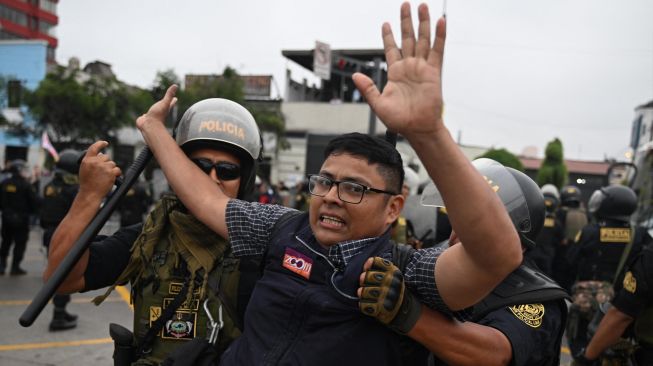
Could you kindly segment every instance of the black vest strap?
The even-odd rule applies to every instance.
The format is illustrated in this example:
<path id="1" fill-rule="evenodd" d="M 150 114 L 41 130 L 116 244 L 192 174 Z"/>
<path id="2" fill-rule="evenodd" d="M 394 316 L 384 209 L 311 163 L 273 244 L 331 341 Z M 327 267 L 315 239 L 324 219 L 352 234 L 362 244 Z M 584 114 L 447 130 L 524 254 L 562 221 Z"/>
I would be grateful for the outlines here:
<path id="1" fill-rule="evenodd" d="M 518 269 L 513 272 L 502 282 L 484 299 L 474 307 L 474 312 L 472 317 L 472 321 L 477 322 L 489 313 L 500 308 L 513 305 L 537 303 L 561 299 L 569 299 L 569 294 L 551 279 L 537 270 L 529 267 L 523 263 Z"/>

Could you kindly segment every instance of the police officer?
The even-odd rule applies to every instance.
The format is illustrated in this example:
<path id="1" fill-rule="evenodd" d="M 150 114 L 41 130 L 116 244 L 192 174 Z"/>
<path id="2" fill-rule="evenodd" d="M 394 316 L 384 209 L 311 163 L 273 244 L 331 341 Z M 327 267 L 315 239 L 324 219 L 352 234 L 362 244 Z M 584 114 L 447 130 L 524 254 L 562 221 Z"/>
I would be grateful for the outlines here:
<path id="1" fill-rule="evenodd" d="M 117 284 L 131 282 L 134 305 L 134 336 L 124 328 L 112 324 L 111 330 L 117 344 L 137 345 L 131 349 L 118 347 L 122 361 L 139 365 L 157 365 L 168 358 L 167 364 L 195 364 L 200 353 L 209 358 L 215 358 L 239 335 L 245 306 L 260 269 L 257 263 L 234 259 L 229 243 L 202 224 L 185 209 L 176 196 L 168 195 L 161 198 L 144 223 L 122 228 L 109 238 L 98 238 L 64 283 L 63 291 L 85 291 L 111 286 L 106 293 L 94 300 L 100 304 Z M 229 197 L 243 197 L 253 190 L 256 164 L 261 155 L 261 140 L 257 125 L 250 113 L 240 105 L 224 99 L 207 99 L 194 104 L 183 115 L 177 131 L 177 142 L 192 161 Z M 81 189 L 71 209 L 54 234 L 46 276 L 50 275 L 98 209 L 101 200 L 111 187 L 120 170 L 104 155 L 97 154 L 106 142 L 97 142 L 89 148 L 79 172 Z M 215 128 L 216 121 L 229 124 L 230 128 Z M 212 122 L 214 128 L 206 128 Z"/>
<path id="2" fill-rule="evenodd" d="M 404 216 L 403 212 L 396 221 L 392 224 L 391 233 L 392 240 L 396 243 L 408 244 L 418 249 L 420 249 L 422 245 L 421 241 L 416 237 L 414 227 L 411 221 Z M 409 167 L 404 166 L 404 182 L 401 193 L 405 200 L 408 197 L 418 184 L 418 180 L 417 173 Z"/>
<path id="3" fill-rule="evenodd" d="M 578 187 L 571 185 L 563 187 L 560 192 L 560 207 L 557 211 L 558 222 L 562 225 L 562 239 L 556 244 L 554 257 L 552 267 L 553 278 L 566 290 L 570 291 L 575 279 L 567 260 L 567 250 L 569 245 L 573 243 L 578 233 L 588 222 L 587 214 L 581 203 L 581 191 Z"/>
<path id="4" fill-rule="evenodd" d="M 152 203 L 152 198 L 144 182 L 137 182 L 130 188 L 122 199 L 119 206 L 120 220 L 121 227 L 123 227 L 141 223 L 143 222 L 143 218 Z"/>
<path id="5" fill-rule="evenodd" d="M 587 326 L 600 305 L 611 300 L 614 294 L 612 286 L 618 274 L 619 265 L 622 255 L 627 257 L 630 253 L 623 253 L 626 249 L 633 254 L 639 252 L 648 237 L 645 230 L 632 228 L 629 222 L 630 217 L 636 208 L 637 198 L 633 190 L 626 186 L 614 185 L 596 190 L 589 199 L 588 208 L 594 222 L 585 226 L 577 236 L 576 242 L 569 246 L 567 255 L 571 273 L 576 279 L 572 292 L 573 304 L 570 310 L 570 319 L 567 332 L 571 353 L 576 355 L 581 348 L 587 344 Z"/>
<path id="6" fill-rule="evenodd" d="M 545 210 L 545 216 L 543 226 L 537 238 L 535 247 L 524 255 L 527 257 L 548 276 L 552 276 L 552 264 L 555 253 L 555 248 L 562 239 L 562 227 L 557 216 L 557 211 L 560 201 L 560 196 L 556 187 L 551 184 L 546 184 L 540 189 L 544 198 Z"/>
<path id="7" fill-rule="evenodd" d="M 7 266 L 7 260 L 11 246 L 14 244 L 10 275 L 23 275 L 27 273 L 20 265 L 25 251 L 29 233 L 29 223 L 30 215 L 36 213 L 37 205 L 38 204 L 36 194 L 31 185 L 24 176 L 25 162 L 22 160 L 15 160 L 10 163 L 9 171 L 11 175 L 0 184 L 0 205 L 2 208 L 2 242 L 0 246 L 0 274 L 4 274 Z"/>
<path id="8" fill-rule="evenodd" d="M 629 343 L 627 338 L 634 338 L 636 345 L 629 347 L 629 351 L 634 351 L 631 356 L 634 365 L 653 365 L 653 248 L 648 246 L 635 256 L 626 270 L 621 283 L 623 287 L 618 291 L 616 296 L 612 301 L 612 306 L 607 312 L 601 321 L 596 332 L 587 346 L 576 359 L 577 363 L 581 365 L 600 365 L 599 360 L 604 357 L 603 353 L 610 347 L 618 343 Z M 629 336 L 627 329 L 632 325 L 632 335 Z"/>
<path id="9" fill-rule="evenodd" d="M 67 149 L 62 151 L 56 164 L 54 175 L 53 179 L 44 187 L 43 198 L 41 204 L 40 224 L 43 229 L 43 245 L 49 249 L 50 241 L 55 230 L 70 208 L 79 188 L 79 183 L 77 175 L 79 168 L 78 160 L 81 154 L 75 150 Z M 76 327 L 77 323 L 77 315 L 71 314 L 66 311 L 66 306 L 70 301 L 70 294 L 56 294 L 53 299 L 54 311 L 53 318 L 49 326 L 50 331 L 54 331 L 70 329 Z"/>
<path id="10" fill-rule="evenodd" d="M 373 258 L 365 264 L 366 271 L 361 275 L 360 302 L 361 311 L 378 319 L 421 343 L 435 354 L 434 364 L 479 365 L 559 365 L 560 345 L 566 317 L 565 291 L 528 262 L 528 259 L 487 297 L 474 307 L 472 322 L 459 323 L 416 303 L 410 292 L 403 289 L 400 270 L 379 258 Z M 479 171 L 497 191 L 519 233 L 524 251 L 532 250 L 536 244 L 536 239 L 544 221 L 544 201 L 538 185 L 524 174 L 511 168 L 506 168 L 489 159 L 479 159 L 473 162 Z M 423 204 L 430 205 L 443 203 L 432 190 L 425 190 Z M 458 239 L 454 231 L 449 245 L 457 245 Z"/>

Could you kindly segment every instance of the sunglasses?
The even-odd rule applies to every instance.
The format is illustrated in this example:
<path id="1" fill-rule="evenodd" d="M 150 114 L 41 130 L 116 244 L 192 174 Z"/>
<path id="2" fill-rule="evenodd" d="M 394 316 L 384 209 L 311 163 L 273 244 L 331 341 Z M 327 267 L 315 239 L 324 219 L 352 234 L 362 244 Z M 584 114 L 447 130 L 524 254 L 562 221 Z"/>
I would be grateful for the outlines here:
<path id="1" fill-rule="evenodd" d="M 217 176 L 220 180 L 234 180 L 240 177 L 240 167 L 233 163 L 222 161 L 215 163 L 212 160 L 204 158 L 194 158 L 190 160 L 197 165 L 201 170 L 207 174 L 210 174 L 211 170 L 215 168 Z"/>

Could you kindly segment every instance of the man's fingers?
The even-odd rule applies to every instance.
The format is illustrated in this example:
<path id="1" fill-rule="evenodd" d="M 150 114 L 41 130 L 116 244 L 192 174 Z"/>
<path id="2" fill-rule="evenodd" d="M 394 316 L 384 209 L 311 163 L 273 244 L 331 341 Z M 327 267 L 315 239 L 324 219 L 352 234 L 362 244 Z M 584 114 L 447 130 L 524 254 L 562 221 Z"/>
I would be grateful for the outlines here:
<path id="1" fill-rule="evenodd" d="M 404 2 L 401 7 L 401 26 L 402 48 L 402 54 L 404 58 L 414 56 L 415 43 L 415 39 L 410 8 L 410 3 Z"/>
<path id="2" fill-rule="evenodd" d="M 106 148 L 109 145 L 107 141 L 99 140 L 101 141 L 97 141 L 90 146 L 87 150 L 85 156 L 86 157 L 93 157 L 98 155 L 102 149 Z"/>
<path id="3" fill-rule="evenodd" d="M 401 60 L 401 53 L 396 44 L 394 38 L 391 27 L 388 23 L 384 23 L 382 27 L 382 38 L 384 46 L 384 51 L 388 68 L 397 61 Z"/>
<path id="4" fill-rule="evenodd" d="M 379 91 L 373 81 L 368 76 L 361 73 L 354 73 L 352 76 L 355 85 L 370 106 L 374 109 L 381 95 Z"/>
<path id="5" fill-rule="evenodd" d="M 365 300 L 370 301 L 374 301 L 378 300 L 382 293 L 382 291 L 380 287 L 364 287 L 359 289 L 360 290 L 359 298 L 364 302 Z"/>
<path id="6" fill-rule="evenodd" d="M 436 28 L 436 37 L 434 41 L 433 46 L 430 51 L 428 57 L 428 63 L 435 66 L 440 70 L 442 70 L 444 50 L 445 46 L 446 34 L 446 19 L 442 17 L 437 21 Z"/>
<path id="7" fill-rule="evenodd" d="M 117 177 L 122 175 L 121 169 L 118 167 L 116 166 L 112 168 L 112 173 Z"/>
<path id="8" fill-rule="evenodd" d="M 380 257 L 374 257 L 373 260 L 371 268 L 373 270 L 378 270 L 386 272 L 392 271 L 393 264 L 389 261 Z"/>
<path id="9" fill-rule="evenodd" d="M 177 99 L 175 97 L 178 86 L 176 84 L 172 84 L 166 91 L 163 100 L 169 106 L 172 102 L 173 104 L 173 99 Z"/>
<path id="10" fill-rule="evenodd" d="M 373 271 L 368 271 L 364 273 L 365 277 L 363 283 L 364 286 L 377 285 L 381 285 L 384 281 L 385 275 L 383 272 Z"/>
<path id="11" fill-rule="evenodd" d="M 427 59 L 429 53 L 431 45 L 430 36 L 431 28 L 430 17 L 428 7 L 426 4 L 421 4 L 418 8 L 419 25 L 418 28 L 418 36 L 415 54 L 416 57 Z"/>

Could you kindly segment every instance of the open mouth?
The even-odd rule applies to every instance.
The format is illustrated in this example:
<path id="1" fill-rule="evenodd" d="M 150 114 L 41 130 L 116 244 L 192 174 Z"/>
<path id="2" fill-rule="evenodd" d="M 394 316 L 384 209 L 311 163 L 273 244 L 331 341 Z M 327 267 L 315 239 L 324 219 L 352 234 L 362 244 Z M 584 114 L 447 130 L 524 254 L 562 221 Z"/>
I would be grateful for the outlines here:
<path id="1" fill-rule="evenodd" d="M 325 215 L 321 215 L 319 219 L 321 223 L 328 225 L 326 226 L 339 227 L 343 227 L 346 223 L 341 219 L 337 217 L 333 216 Z"/>

